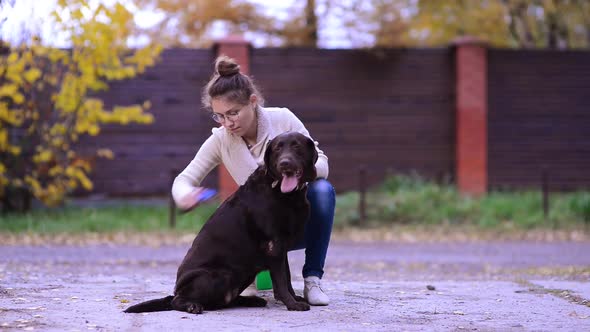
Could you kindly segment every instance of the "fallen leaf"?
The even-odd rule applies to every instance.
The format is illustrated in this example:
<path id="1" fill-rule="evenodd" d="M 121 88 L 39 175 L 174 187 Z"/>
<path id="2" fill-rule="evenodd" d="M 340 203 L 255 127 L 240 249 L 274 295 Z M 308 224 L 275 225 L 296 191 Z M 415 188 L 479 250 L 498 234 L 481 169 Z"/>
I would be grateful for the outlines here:
<path id="1" fill-rule="evenodd" d="M 431 285 L 427 285 L 426 287 L 427 289 L 432 291 L 436 290 L 435 286 Z"/>
<path id="2" fill-rule="evenodd" d="M 126 299 L 121 299 L 120 302 L 123 303 L 129 303 L 130 301 Z"/>
<path id="3" fill-rule="evenodd" d="M 572 312 L 568 314 L 568 316 L 577 318 L 582 319 L 586 319 L 590 317 L 590 316 L 586 315 L 584 315 L 580 316 L 576 311 L 572 311 Z"/>

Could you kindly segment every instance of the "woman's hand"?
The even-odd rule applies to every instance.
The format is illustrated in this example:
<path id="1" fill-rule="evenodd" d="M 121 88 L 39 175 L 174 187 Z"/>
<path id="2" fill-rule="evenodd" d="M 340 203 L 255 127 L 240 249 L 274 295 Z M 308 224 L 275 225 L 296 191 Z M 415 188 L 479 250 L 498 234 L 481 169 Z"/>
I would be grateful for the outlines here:
<path id="1" fill-rule="evenodd" d="M 183 197 L 179 199 L 176 203 L 179 209 L 186 211 L 192 210 L 194 208 L 200 203 L 200 198 L 199 200 L 200 194 L 206 189 L 203 187 L 195 187 L 193 190 Z"/>

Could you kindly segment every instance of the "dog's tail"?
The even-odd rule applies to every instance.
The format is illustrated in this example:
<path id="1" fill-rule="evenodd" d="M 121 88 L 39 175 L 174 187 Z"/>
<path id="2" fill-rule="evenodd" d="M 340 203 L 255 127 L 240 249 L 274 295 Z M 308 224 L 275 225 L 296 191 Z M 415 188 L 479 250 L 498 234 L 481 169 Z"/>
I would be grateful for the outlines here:
<path id="1" fill-rule="evenodd" d="M 175 296 L 168 296 L 163 298 L 146 301 L 132 306 L 128 308 L 123 312 L 128 313 L 136 313 L 149 312 L 164 311 L 168 311 L 173 310 L 172 305 L 172 301 Z"/>

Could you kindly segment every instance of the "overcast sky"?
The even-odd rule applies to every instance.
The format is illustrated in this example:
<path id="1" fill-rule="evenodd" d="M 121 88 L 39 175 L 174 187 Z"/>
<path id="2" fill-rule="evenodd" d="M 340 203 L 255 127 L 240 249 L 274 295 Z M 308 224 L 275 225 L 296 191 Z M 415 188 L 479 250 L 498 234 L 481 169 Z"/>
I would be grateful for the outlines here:
<path id="1" fill-rule="evenodd" d="M 58 36 L 51 28 L 51 22 L 49 14 L 55 7 L 57 0 L 3 0 L 7 3 L 0 10 L 0 20 L 3 20 L 0 33 L 2 38 L 17 43 L 22 37 L 22 31 L 40 31 L 43 40 L 55 46 L 62 47 L 67 47 L 65 36 Z M 332 48 L 349 47 L 348 43 L 341 33 L 341 29 L 336 28 L 337 24 L 330 18 L 323 24 L 324 28 L 320 30 L 320 47 Z M 267 12 L 277 17 L 286 16 L 288 8 L 293 4 L 295 0 L 251 0 L 250 2 L 262 4 Z M 141 27 L 149 27 L 162 18 L 164 14 L 137 10 L 135 18 L 137 24 Z M 245 36 L 253 42 L 255 46 L 261 46 L 262 41 L 258 40 L 251 33 Z M 221 37 L 224 33 L 223 29 L 214 29 L 215 37 Z M 110 4 L 116 0 L 90 0 Z M 129 4 L 128 9 L 136 8 Z M 141 40 L 132 42 L 142 44 Z M 122 0 L 123 3 L 131 1 Z"/>

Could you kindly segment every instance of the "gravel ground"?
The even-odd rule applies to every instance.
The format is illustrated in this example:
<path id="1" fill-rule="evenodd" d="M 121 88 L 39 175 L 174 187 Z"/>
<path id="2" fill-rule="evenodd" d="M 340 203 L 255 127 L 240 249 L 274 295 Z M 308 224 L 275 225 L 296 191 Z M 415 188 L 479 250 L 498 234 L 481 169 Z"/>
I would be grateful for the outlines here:
<path id="1" fill-rule="evenodd" d="M 0 246 L 0 331 L 20 330 L 67 331 L 174 331 L 210 329 L 228 331 L 470 331 L 590 331 L 590 242 L 508 242 L 442 243 L 357 243 L 333 240 L 328 257 L 323 289 L 331 296 L 331 305 L 324 307 L 313 307 L 307 312 L 290 312 L 266 290 L 260 294 L 270 302 L 266 308 L 235 308 L 195 315 L 175 311 L 144 314 L 125 314 L 121 311 L 133 303 L 170 294 L 173 288 L 176 270 L 188 247 L 184 245 L 158 247 L 113 245 L 59 246 Z M 299 294 L 303 284 L 300 272 L 305 254 L 301 250 L 289 253 L 294 287 Z"/>

